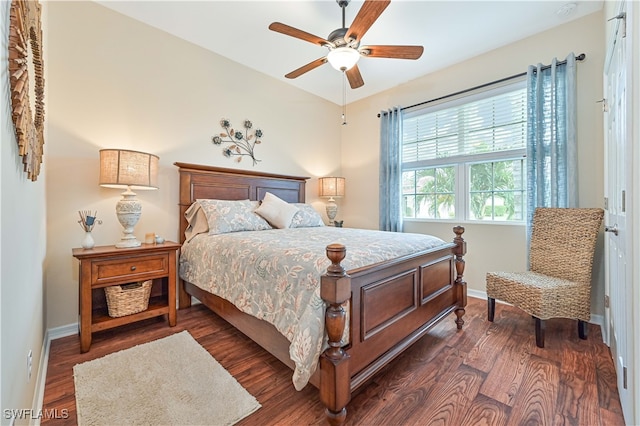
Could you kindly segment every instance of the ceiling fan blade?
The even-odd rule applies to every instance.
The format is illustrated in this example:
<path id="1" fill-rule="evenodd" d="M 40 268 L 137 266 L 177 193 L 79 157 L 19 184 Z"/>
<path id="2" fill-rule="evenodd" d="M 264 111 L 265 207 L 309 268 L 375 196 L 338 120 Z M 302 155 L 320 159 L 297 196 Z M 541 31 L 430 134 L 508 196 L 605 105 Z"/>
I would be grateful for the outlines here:
<path id="1" fill-rule="evenodd" d="M 327 62 L 326 57 L 322 57 L 311 62 L 285 75 L 286 78 L 293 79 L 298 77 L 305 73 L 314 69 L 322 65 Z"/>
<path id="2" fill-rule="evenodd" d="M 357 65 L 354 65 L 352 68 L 346 71 L 347 78 L 349 82 L 351 88 L 354 89 L 358 88 L 364 85 L 364 82 L 361 74 Z"/>
<path id="3" fill-rule="evenodd" d="M 274 22 L 267 27 L 273 31 L 277 32 L 309 42 L 320 46 L 324 46 L 330 44 L 327 40 L 309 33 L 279 22 Z"/>
<path id="4" fill-rule="evenodd" d="M 358 49 L 361 51 L 368 57 L 390 58 L 403 59 L 419 59 L 421 56 L 424 50 L 423 46 L 392 45 L 376 45 L 372 46 L 365 46 Z"/>
<path id="5" fill-rule="evenodd" d="M 359 11 L 344 37 L 345 40 L 354 39 L 359 41 L 386 8 L 390 4 L 390 0 L 366 0 Z"/>

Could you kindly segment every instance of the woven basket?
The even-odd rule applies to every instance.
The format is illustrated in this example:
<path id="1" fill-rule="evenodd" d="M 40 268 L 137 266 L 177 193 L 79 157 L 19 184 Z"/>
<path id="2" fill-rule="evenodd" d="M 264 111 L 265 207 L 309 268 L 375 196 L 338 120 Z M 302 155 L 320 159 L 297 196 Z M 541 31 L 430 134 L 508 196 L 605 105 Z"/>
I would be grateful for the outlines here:
<path id="1" fill-rule="evenodd" d="M 109 316 L 114 318 L 129 315 L 143 311 L 147 309 L 153 281 L 149 280 L 144 282 L 105 287 L 105 292 Z"/>

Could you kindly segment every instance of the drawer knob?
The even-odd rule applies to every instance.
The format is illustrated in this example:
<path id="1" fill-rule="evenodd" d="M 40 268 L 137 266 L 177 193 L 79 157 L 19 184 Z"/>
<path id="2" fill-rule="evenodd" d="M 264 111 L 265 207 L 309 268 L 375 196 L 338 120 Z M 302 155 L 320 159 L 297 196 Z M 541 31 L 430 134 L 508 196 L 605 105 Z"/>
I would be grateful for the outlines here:
<path id="1" fill-rule="evenodd" d="M 130 270 L 131 268 L 131 271 L 135 271 L 136 270 L 136 266 L 131 266 Z"/>

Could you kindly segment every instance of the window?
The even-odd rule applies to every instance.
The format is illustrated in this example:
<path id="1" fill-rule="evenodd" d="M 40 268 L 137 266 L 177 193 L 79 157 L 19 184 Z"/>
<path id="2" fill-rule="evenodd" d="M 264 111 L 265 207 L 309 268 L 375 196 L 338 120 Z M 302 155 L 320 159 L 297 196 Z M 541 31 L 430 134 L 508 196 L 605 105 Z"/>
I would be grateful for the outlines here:
<path id="1" fill-rule="evenodd" d="M 436 105 L 406 113 L 403 120 L 402 153 L 402 205 L 404 218 L 480 221 L 494 221 L 523 222 L 526 215 L 526 88 L 524 80 L 511 84 Z"/>

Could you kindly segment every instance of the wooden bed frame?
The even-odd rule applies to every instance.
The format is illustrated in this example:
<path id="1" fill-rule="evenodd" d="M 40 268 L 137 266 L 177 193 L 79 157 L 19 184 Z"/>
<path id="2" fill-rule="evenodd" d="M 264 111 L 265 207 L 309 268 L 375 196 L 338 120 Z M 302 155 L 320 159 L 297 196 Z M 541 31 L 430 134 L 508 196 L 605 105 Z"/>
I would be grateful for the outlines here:
<path id="1" fill-rule="evenodd" d="M 417 253 L 367 267 L 350 270 L 347 274 L 340 264 L 346 253 L 345 247 L 337 243 L 327 246 L 327 255 L 332 264 L 321 278 L 321 296 L 327 305 L 325 321 L 330 347 L 321 355 L 319 368 L 309 381 L 320 390 L 320 398 L 326 408 L 327 418 L 330 424 L 342 424 L 346 417 L 346 407 L 351 397 L 351 393 L 412 344 L 426 334 L 430 328 L 449 314 L 455 311 L 457 328 L 461 330 L 467 301 L 467 289 L 463 278 L 466 243 L 462 237 L 464 227 L 454 227 L 455 240 L 439 248 Z M 262 200 L 267 191 L 289 202 L 304 202 L 306 178 L 181 163 L 174 163 L 179 168 L 180 180 L 179 208 L 180 212 L 179 234 L 183 243 L 187 224 L 183 214 L 196 199 Z M 242 312 L 229 302 L 205 291 L 190 283 L 180 280 L 178 292 L 180 309 L 190 307 L 192 295 L 276 357 L 293 369 L 294 365 L 289 356 L 289 341 L 270 324 Z M 350 344 L 341 348 L 340 341 L 347 321 L 343 304 L 350 301 Z"/>

